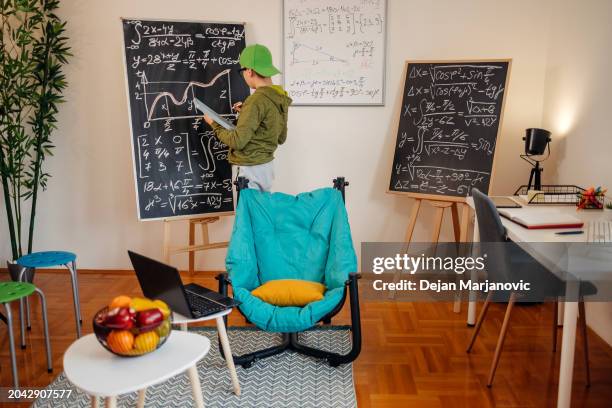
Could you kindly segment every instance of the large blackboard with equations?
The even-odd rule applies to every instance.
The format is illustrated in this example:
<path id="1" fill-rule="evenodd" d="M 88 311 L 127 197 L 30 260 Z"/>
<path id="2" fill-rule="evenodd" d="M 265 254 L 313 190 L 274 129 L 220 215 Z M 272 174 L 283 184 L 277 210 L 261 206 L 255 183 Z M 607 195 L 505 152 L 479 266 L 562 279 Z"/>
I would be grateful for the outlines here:
<path id="1" fill-rule="evenodd" d="M 482 60 L 474 62 L 455 62 L 447 61 L 407 62 L 407 67 L 392 170 L 388 191 L 404 193 L 417 197 L 449 201 L 464 201 L 474 187 L 488 193 L 492 177 L 492 171 L 497 139 L 502 120 L 504 102 L 510 70 L 511 60 Z"/>
<path id="2" fill-rule="evenodd" d="M 245 24 L 138 20 L 123 19 L 124 46 L 127 92 L 129 101 L 135 184 L 139 219 L 144 220 L 229 212 L 234 210 L 231 174 L 231 167 L 227 160 L 228 147 L 215 138 L 212 130 L 202 119 L 203 114 L 195 109 L 194 97 L 200 100 L 232 122 L 236 119 L 231 107 L 235 102 L 242 101 L 249 95 L 249 90 L 239 72 L 239 54 L 245 46 Z"/>

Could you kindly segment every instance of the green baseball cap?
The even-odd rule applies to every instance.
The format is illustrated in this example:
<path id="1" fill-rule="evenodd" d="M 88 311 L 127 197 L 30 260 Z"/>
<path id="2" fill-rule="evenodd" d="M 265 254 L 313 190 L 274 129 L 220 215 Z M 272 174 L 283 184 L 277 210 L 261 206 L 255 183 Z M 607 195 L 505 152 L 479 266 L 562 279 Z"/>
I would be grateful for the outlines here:
<path id="1" fill-rule="evenodd" d="M 253 44 L 245 48 L 240 55 L 239 62 L 242 68 L 248 68 L 253 70 L 262 76 L 266 77 L 270 77 L 281 72 L 272 63 L 272 54 L 266 46 L 258 44 Z"/>

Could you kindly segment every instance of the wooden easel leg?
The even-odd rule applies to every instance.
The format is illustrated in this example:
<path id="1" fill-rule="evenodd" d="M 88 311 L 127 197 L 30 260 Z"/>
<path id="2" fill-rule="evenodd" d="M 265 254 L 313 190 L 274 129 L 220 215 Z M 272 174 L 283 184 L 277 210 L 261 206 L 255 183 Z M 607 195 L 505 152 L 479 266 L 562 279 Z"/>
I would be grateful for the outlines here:
<path id="1" fill-rule="evenodd" d="M 164 262 L 168 264 L 170 261 L 170 233 L 171 231 L 170 226 L 170 222 L 166 220 L 164 220 L 164 228 L 163 249 L 163 256 Z"/>
<path id="2" fill-rule="evenodd" d="M 444 207 L 436 207 L 436 212 L 434 220 L 434 228 L 431 243 L 436 242 L 436 244 L 439 240 L 443 218 L 444 212 Z"/>
<path id="3" fill-rule="evenodd" d="M 190 219 L 189 224 L 189 246 L 193 246 L 195 243 L 195 224 Z M 195 252 L 191 251 L 190 251 L 188 256 L 189 258 L 189 273 L 191 276 L 194 272 L 195 254 Z"/>
<path id="4" fill-rule="evenodd" d="M 201 224 L 202 240 L 202 244 L 204 245 L 208 245 L 210 244 L 209 235 L 209 228 L 208 230 L 209 223 L 203 223 Z"/>
<path id="5" fill-rule="evenodd" d="M 436 208 L 436 213 L 434 219 L 434 228 L 431 242 L 436 244 L 439 240 L 443 219 L 444 211 L 445 208 L 452 207 L 455 203 L 439 201 L 431 201 L 430 204 Z"/>
<path id="6" fill-rule="evenodd" d="M 451 207 L 451 211 L 453 227 L 454 232 L 455 242 L 460 242 L 461 235 L 461 231 L 460 222 L 458 211 L 458 204 L 455 202 L 453 202 Z"/>
<path id="7" fill-rule="evenodd" d="M 208 224 L 219 221 L 220 216 L 210 216 L 208 217 L 188 219 L 188 245 L 182 246 L 171 246 L 171 227 L 172 219 L 164 219 L 163 251 L 162 251 L 164 263 L 170 263 L 171 256 L 177 254 L 188 253 L 189 267 L 189 273 L 191 277 L 195 272 L 195 252 L 212 249 L 223 248 L 227 248 L 230 242 L 210 242 Z M 196 225 L 201 224 L 202 238 L 202 243 L 196 243 Z"/>
<path id="8" fill-rule="evenodd" d="M 202 241 L 204 245 L 208 245 L 210 243 L 209 238 L 209 236 L 208 223 L 205 223 L 201 224 L 202 237 Z"/>
<path id="9" fill-rule="evenodd" d="M 409 222 L 405 237 L 405 242 L 411 242 L 412 237 L 416 223 L 422 200 L 417 198 L 413 204 Z"/>
<path id="10" fill-rule="evenodd" d="M 409 221 L 404 240 L 405 244 L 402 250 L 405 254 L 408 251 L 418 217 L 419 210 L 421 205 L 422 199 L 416 198 L 414 203 L 412 207 Z M 401 271 L 397 270 L 394 275 L 393 282 L 396 283 L 400 281 L 401 275 L 400 277 Z M 395 291 L 389 291 L 388 296 L 389 299 L 395 299 Z"/>
<path id="11" fill-rule="evenodd" d="M 468 300 L 467 319 L 466 323 L 468 327 L 474 326 L 476 319 L 476 311 L 477 306 L 476 302 L 477 298 L 477 292 L 471 289 L 468 294 Z M 479 231 L 477 227 L 477 216 L 468 209 L 469 218 L 468 219 L 468 234 L 470 234 L 474 243 L 480 242 L 480 238 Z M 470 280 L 473 282 L 478 282 L 478 275 L 476 270 L 472 269 L 469 273 L 470 273 Z"/>
<path id="12" fill-rule="evenodd" d="M 468 236 L 470 216 L 470 207 L 466 204 L 464 202 L 462 209 L 461 222 L 460 233 L 460 237 L 459 241 L 463 243 L 467 242 L 468 240 Z"/>
<path id="13" fill-rule="evenodd" d="M 454 202 L 452 216 L 453 214 L 453 224 L 455 231 L 455 238 L 458 242 L 462 243 L 466 243 L 468 238 L 469 222 L 470 209 L 468 205 L 464 203 L 462 207 L 462 212 L 460 221 L 458 218 L 458 214 L 457 203 Z M 461 309 L 461 303 L 462 299 L 460 290 L 455 294 L 455 299 L 453 307 L 453 311 L 456 313 L 460 313 Z M 457 281 L 460 281 L 460 277 L 458 274 Z M 457 227 L 459 227 L 459 231 L 457 231 Z"/>

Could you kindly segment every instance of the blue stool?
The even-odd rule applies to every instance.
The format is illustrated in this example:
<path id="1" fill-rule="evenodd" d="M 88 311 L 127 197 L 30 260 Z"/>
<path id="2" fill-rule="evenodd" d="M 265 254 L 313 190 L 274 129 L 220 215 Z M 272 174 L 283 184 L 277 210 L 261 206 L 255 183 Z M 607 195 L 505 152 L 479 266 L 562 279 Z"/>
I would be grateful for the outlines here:
<path id="1" fill-rule="evenodd" d="M 77 336 L 79 339 L 81 336 L 81 327 L 82 321 L 80 311 L 80 307 L 78 285 L 76 263 L 76 254 L 70 252 L 60 251 L 45 251 L 43 252 L 36 252 L 29 254 L 17 259 L 16 263 L 25 268 L 20 273 L 19 281 L 24 281 L 28 269 L 40 268 L 42 267 L 65 266 L 70 273 L 72 286 L 74 309 L 76 322 Z M 29 309 L 29 305 L 26 297 L 28 329 L 30 329 Z M 22 329 L 22 349 L 25 345 L 25 336 Z M 23 329 L 23 323 L 24 319 L 21 319 Z"/>

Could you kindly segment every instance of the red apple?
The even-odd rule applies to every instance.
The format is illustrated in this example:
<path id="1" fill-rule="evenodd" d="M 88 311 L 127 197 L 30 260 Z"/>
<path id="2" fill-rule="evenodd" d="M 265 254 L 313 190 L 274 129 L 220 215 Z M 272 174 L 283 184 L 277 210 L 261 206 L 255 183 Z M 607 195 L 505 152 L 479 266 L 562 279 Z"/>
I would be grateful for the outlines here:
<path id="1" fill-rule="evenodd" d="M 158 309 L 149 309 L 137 313 L 136 318 L 136 324 L 142 333 L 148 331 L 155 329 L 164 320 L 162 312 Z"/>
<path id="2" fill-rule="evenodd" d="M 109 313 L 104 321 L 103 325 L 108 328 L 124 330 L 127 330 L 133 327 L 133 311 L 132 313 L 128 307 L 122 307 L 124 308 L 119 308 L 115 313 L 115 309 Z"/>

